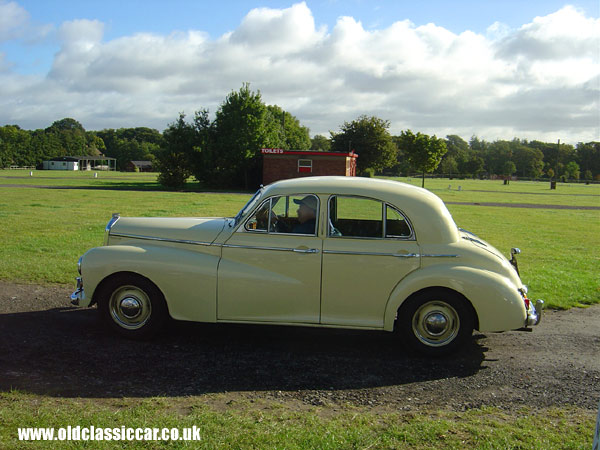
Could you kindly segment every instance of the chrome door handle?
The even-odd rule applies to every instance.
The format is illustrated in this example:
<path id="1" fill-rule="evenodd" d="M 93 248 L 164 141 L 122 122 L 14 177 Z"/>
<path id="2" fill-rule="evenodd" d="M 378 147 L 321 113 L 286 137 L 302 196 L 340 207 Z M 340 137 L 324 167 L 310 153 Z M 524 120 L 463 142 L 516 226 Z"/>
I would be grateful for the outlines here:
<path id="1" fill-rule="evenodd" d="M 421 255 L 414 253 L 397 253 L 392 256 L 396 257 L 403 258 L 409 258 L 418 257 Z"/>
<path id="2" fill-rule="evenodd" d="M 318 253 L 318 249 L 313 248 L 307 249 L 298 248 L 294 248 L 293 251 L 293 252 L 300 253 Z"/>

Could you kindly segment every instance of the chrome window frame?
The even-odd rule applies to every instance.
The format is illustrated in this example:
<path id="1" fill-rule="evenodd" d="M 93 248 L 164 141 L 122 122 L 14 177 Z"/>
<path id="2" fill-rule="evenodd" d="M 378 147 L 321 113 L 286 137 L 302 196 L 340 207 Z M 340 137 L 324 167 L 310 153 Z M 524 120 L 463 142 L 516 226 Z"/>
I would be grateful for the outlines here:
<path id="1" fill-rule="evenodd" d="M 255 208 L 245 221 L 243 226 L 239 227 L 237 231 L 252 233 L 256 233 L 273 235 L 296 236 L 302 236 L 317 237 L 319 228 L 319 219 L 321 208 L 320 209 L 321 202 L 319 196 L 313 193 L 299 193 L 295 194 L 275 195 L 269 197 L 262 202 L 261 202 L 259 206 Z M 315 229 L 313 234 L 276 232 L 269 231 L 271 223 L 272 199 L 280 197 L 304 197 L 309 195 L 314 196 L 317 200 L 317 208 L 315 216 Z M 254 230 L 246 228 L 248 223 L 259 209 L 267 202 L 269 202 L 269 209 L 267 230 Z"/>
<path id="2" fill-rule="evenodd" d="M 342 236 L 331 235 L 329 227 L 326 232 L 326 238 L 345 239 L 378 240 L 387 240 L 416 241 L 416 234 L 412 225 L 412 224 L 406 215 L 400 209 L 389 203 L 383 200 L 371 197 L 367 197 L 358 195 L 332 194 L 327 200 L 327 221 L 331 222 L 331 199 L 338 197 L 356 198 L 376 201 L 382 203 L 382 218 L 383 222 L 382 227 L 382 237 Z M 410 230 L 410 235 L 405 237 L 392 235 L 387 235 L 387 206 L 393 209 L 403 217 L 407 224 Z"/>

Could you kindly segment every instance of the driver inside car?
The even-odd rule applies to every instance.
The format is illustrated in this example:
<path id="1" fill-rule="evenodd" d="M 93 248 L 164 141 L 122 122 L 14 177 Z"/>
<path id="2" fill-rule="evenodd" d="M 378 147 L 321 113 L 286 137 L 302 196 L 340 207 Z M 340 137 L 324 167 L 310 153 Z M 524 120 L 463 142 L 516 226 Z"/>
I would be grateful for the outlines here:
<path id="1" fill-rule="evenodd" d="M 297 211 L 298 219 L 298 223 L 293 226 L 292 233 L 303 234 L 315 234 L 316 221 L 317 201 L 316 196 L 308 195 L 301 199 L 295 199 L 292 201 L 300 206 Z"/>

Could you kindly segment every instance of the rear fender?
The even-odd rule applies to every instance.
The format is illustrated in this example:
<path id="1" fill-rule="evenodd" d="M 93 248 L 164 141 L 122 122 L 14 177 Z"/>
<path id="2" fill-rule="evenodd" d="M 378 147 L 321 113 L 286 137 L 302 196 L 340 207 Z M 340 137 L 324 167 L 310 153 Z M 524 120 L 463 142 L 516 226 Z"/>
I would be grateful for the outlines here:
<path id="1" fill-rule="evenodd" d="M 453 290 L 464 296 L 471 304 L 476 314 L 476 321 L 479 331 L 504 331 L 517 329 L 524 326 L 527 315 L 524 304 L 517 287 L 511 280 L 496 273 L 463 266 L 436 265 L 424 268 L 411 273 L 397 285 L 390 296 L 386 308 L 384 323 L 384 330 L 392 331 L 397 313 L 405 300 L 413 294 L 427 288 L 441 287 Z"/>

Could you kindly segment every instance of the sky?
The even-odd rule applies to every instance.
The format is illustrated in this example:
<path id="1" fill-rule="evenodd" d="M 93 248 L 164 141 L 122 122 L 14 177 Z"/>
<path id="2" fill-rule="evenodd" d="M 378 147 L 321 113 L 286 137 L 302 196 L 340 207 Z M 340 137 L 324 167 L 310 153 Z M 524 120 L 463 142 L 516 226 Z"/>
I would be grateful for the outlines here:
<path id="1" fill-rule="evenodd" d="M 367 114 L 389 120 L 392 135 L 408 129 L 442 137 L 454 133 L 467 140 L 474 135 L 487 140 L 521 138 L 572 143 L 600 140 L 600 1 L 511 0 L 395 1 L 360 0 L 280 1 L 122 0 L 82 1 L 0 0 L 0 125 L 15 124 L 27 129 L 47 128 L 53 121 L 72 116 L 88 130 L 143 126 L 164 130 L 183 111 L 191 118 L 196 110 L 207 108 L 213 115 L 228 94 L 248 82 L 267 104 L 277 104 L 309 127 L 311 136 L 339 131 L 342 124 Z"/>

